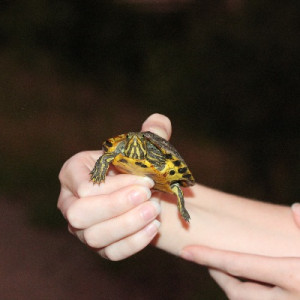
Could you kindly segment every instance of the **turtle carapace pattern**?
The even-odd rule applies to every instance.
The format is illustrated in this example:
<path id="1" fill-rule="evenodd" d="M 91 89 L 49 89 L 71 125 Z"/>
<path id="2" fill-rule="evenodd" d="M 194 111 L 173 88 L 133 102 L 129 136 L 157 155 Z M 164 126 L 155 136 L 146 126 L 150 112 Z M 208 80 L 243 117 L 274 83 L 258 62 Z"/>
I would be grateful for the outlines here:
<path id="1" fill-rule="evenodd" d="M 176 149 L 166 140 L 159 136 L 151 132 L 131 132 L 107 139 L 102 145 L 104 153 L 96 162 L 94 167 L 90 174 L 92 182 L 99 184 L 104 181 L 110 164 L 113 164 L 119 172 L 151 177 L 155 183 L 154 189 L 176 195 L 178 208 L 181 215 L 185 221 L 189 222 L 190 216 L 184 205 L 184 197 L 181 187 L 187 187 L 195 184 L 195 180 L 187 165 Z"/>

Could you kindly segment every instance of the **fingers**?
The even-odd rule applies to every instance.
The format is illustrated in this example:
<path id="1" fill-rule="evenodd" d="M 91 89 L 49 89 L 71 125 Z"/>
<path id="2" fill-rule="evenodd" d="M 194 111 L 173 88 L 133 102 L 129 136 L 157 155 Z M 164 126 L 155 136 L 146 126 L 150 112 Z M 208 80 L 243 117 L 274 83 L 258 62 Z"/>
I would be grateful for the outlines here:
<path id="1" fill-rule="evenodd" d="M 82 182 L 89 182 L 89 174 L 91 167 L 93 163 L 101 153 L 100 151 L 90 151 L 88 152 L 80 152 L 73 156 L 65 162 L 59 174 L 59 180 L 61 184 L 61 189 L 60 194 L 58 200 L 57 206 L 61 211 L 65 218 L 66 216 L 66 211 L 79 196 L 78 189 L 82 184 Z"/>
<path id="2" fill-rule="evenodd" d="M 297 226 L 300 227 L 300 203 L 294 203 L 291 207 L 293 215 L 294 220 Z"/>
<path id="3" fill-rule="evenodd" d="M 151 188 L 153 187 L 154 183 L 150 178 L 126 174 L 119 174 L 115 176 L 107 176 L 105 182 L 100 184 L 93 184 L 90 180 L 90 174 L 91 167 L 100 154 L 100 151 L 91 151 L 87 152 L 82 152 L 75 155 L 68 160 L 64 165 L 59 175 L 59 178 L 61 182 L 61 190 L 58 202 L 58 207 L 62 212 L 65 217 L 66 212 L 76 199 L 95 195 L 105 194 L 109 194 L 117 190 L 130 185 L 139 185 Z"/>
<path id="4" fill-rule="evenodd" d="M 282 286 L 286 284 L 282 279 L 293 273 L 295 268 L 299 268 L 299 259 L 295 258 L 283 258 L 269 257 L 228 251 L 218 250 L 212 248 L 201 246 L 191 246 L 184 248 L 182 253 L 182 257 L 200 264 L 219 270 L 237 277 L 241 277 L 257 281 L 268 283 L 273 285 Z"/>
<path id="5" fill-rule="evenodd" d="M 214 269 L 210 269 L 209 272 L 211 276 L 216 282 L 224 291 L 229 299 L 235 300 L 236 299 L 251 300 L 262 299 L 266 300 L 271 299 L 284 299 L 279 297 L 274 297 L 274 293 L 275 294 L 281 293 L 278 288 L 274 287 L 271 287 L 257 283 L 253 282 L 243 282 L 236 278 L 230 275 L 218 270 Z M 278 289 L 278 291 L 274 290 Z"/>
<path id="6" fill-rule="evenodd" d="M 120 260 L 134 254 L 147 246 L 158 232 L 160 222 L 155 219 L 160 212 L 160 206 L 157 200 L 149 200 L 133 208 L 118 216 L 96 223 L 100 216 L 92 216 L 94 225 L 85 227 L 87 229 L 78 230 L 71 226 L 69 228 L 70 232 L 77 236 L 82 242 L 95 249 L 101 249 L 97 252 L 104 257 L 111 260 Z M 68 214 L 70 224 L 78 226 L 78 221 L 72 221 Z M 87 224 L 81 221 L 81 225 L 89 225 L 92 220 L 88 220 Z M 108 208 L 102 207 L 105 211 Z"/>
<path id="7" fill-rule="evenodd" d="M 148 225 L 144 228 L 136 233 L 128 237 L 110 245 L 100 250 L 98 253 L 105 258 L 115 261 L 123 259 L 128 257 L 138 252 L 148 245 L 157 233 L 160 225 L 160 221 L 154 220 Z"/>
<path id="8" fill-rule="evenodd" d="M 122 188 L 108 195 L 88 196 L 90 197 L 81 198 L 73 201 L 66 211 L 66 217 L 72 227 L 79 229 L 83 229 L 104 221 L 118 216 L 125 213 L 139 204 L 148 200 L 151 196 L 151 192 L 149 188 L 142 186 L 136 186 L 138 185 Z"/>
<path id="9" fill-rule="evenodd" d="M 81 233 L 79 237 L 87 244 L 91 247 L 96 248 L 102 248 L 133 234 L 139 231 L 156 218 L 160 212 L 160 205 L 156 202 L 150 200 L 127 212 L 117 217 L 108 220 L 103 222 L 98 223 L 86 229 Z"/>
<path id="10" fill-rule="evenodd" d="M 93 196 L 74 200 L 73 203 L 66 212 L 66 218 L 69 222 L 69 231 L 76 236 L 84 243 L 98 251 L 100 255 L 111 260 L 120 260 L 134 254 L 147 246 L 157 233 L 160 225 L 159 221 L 155 220 L 160 212 L 160 206 L 157 200 L 148 200 L 151 196 L 150 190 L 142 186 L 130 186 L 119 190 L 109 195 L 105 195 Z"/>
<path id="11" fill-rule="evenodd" d="M 151 188 L 154 186 L 153 180 L 146 176 L 138 176 L 130 174 L 119 174 L 114 176 L 107 176 L 104 183 L 103 181 L 101 184 L 94 184 L 90 181 L 86 181 L 79 183 L 76 188 L 76 192 L 79 197 L 84 197 L 94 195 L 105 194 L 109 194 L 121 188 L 131 185 L 142 185 Z"/>
<path id="12" fill-rule="evenodd" d="M 116 190 L 129 185 L 135 184 L 140 185 L 144 185 L 150 188 L 153 187 L 154 183 L 149 177 L 143 176 L 145 177 L 128 174 L 118 174 L 118 176 L 107 176 L 104 183 L 98 184 L 93 184 L 90 180 L 90 172 L 96 161 L 99 157 L 101 155 L 101 151 L 87 151 L 76 154 L 72 157 L 65 163 L 60 172 L 59 177 L 62 187 L 63 188 L 70 191 L 74 195 L 78 197 L 82 197 L 101 194 L 108 194 Z"/>
<path id="13" fill-rule="evenodd" d="M 169 140 L 172 132 L 171 123 L 170 119 L 165 116 L 161 114 L 155 113 L 148 117 L 145 121 L 142 126 L 142 131 L 150 131 L 162 137 L 167 140 Z"/>

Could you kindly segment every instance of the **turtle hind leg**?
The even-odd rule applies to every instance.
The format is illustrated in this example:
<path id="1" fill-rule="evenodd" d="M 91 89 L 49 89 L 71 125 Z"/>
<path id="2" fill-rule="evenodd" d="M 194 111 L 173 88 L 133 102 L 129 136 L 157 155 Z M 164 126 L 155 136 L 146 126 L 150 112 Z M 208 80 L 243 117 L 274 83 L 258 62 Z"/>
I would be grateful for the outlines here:
<path id="1" fill-rule="evenodd" d="M 100 183 L 105 180 L 106 174 L 110 164 L 114 159 L 115 157 L 115 155 L 111 154 L 103 154 L 96 162 L 93 169 L 90 173 L 92 182 L 100 184 Z"/>
<path id="2" fill-rule="evenodd" d="M 190 216 L 188 212 L 185 207 L 184 202 L 184 198 L 183 193 L 178 183 L 175 183 L 171 185 L 171 188 L 173 192 L 177 197 L 178 201 L 177 203 L 178 209 L 181 215 L 186 222 L 189 222 L 190 218 Z"/>

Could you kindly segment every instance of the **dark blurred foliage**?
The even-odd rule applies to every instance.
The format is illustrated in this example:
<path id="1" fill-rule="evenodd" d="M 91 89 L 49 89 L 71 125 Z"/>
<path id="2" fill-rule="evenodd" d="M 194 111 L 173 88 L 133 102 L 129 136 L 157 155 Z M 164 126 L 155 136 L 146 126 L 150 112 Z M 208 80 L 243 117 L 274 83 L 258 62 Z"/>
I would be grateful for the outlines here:
<path id="1" fill-rule="evenodd" d="M 50 0 L 12 1 L 0 1 L 0 85 L 1 159 L 0 186 L 4 194 L 17 196 L 28 203 L 33 219 L 41 225 L 60 225 L 61 219 L 55 207 L 59 189 L 57 174 L 64 161 L 78 151 L 98 148 L 104 138 L 130 130 L 138 130 L 143 120 L 151 113 L 158 112 L 168 115 L 173 123 L 174 132 L 172 141 L 189 163 L 199 182 L 228 191 L 279 203 L 290 204 L 299 197 L 300 165 L 299 129 L 300 61 L 300 2 L 296 0 L 280 1 L 260 0 L 244 1 L 235 9 L 222 1 L 195 1 L 167 10 L 139 5 L 128 4 L 124 1 L 64 1 Z"/>

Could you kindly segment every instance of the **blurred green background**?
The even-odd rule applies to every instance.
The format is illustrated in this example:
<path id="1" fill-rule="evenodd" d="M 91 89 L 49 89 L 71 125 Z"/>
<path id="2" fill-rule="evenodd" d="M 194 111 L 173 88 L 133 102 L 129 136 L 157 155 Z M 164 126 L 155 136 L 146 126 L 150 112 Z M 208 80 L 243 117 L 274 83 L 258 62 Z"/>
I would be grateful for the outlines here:
<path id="1" fill-rule="evenodd" d="M 25 212 L 26 225 L 39 231 L 45 236 L 66 232 L 66 224 L 55 207 L 60 188 L 57 176 L 64 161 L 77 152 L 90 149 L 99 149 L 104 139 L 128 131 L 139 130 L 143 121 L 154 112 L 166 114 L 171 119 L 173 127 L 172 142 L 187 161 L 198 182 L 229 192 L 273 202 L 290 205 L 299 197 L 300 164 L 299 153 L 300 38 L 299 1 L 184 1 L 180 4 L 170 1 L 165 5 L 157 3 L 151 5 L 135 4 L 124 1 L 52 1 L 48 0 L 12 1 L 0 1 L 0 141 L 0 174 L 1 202 L 19 203 Z M 91 272 L 98 281 L 105 276 L 125 277 L 137 289 L 148 284 L 148 294 L 136 297 L 142 299 L 165 298 L 169 294 L 171 299 L 211 299 L 224 299 L 224 296 L 202 268 L 190 264 L 151 248 L 124 262 L 110 263 L 99 259 L 75 242 L 71 247 L 78 247 L 84 257 L 91 260 Z M 99 287 L 91 285 L 88 299 L 99 299 Z M 36 286 L 49 295 L 51 289 L 41 284 Z M 84 294 L 77 293 L 72 299 L 83 299 Z M 56 264 L 63 264 L 63 254 Z M 99 279 L 98 269 L 105 273 Z M 121 299 L 113 296 L 105 299 Z M 174 292 L 174 286 L 181 290 Z M 158 266 L 153 268 L 153 260 Z"/>

